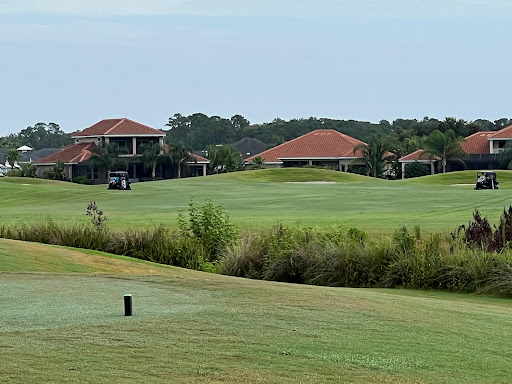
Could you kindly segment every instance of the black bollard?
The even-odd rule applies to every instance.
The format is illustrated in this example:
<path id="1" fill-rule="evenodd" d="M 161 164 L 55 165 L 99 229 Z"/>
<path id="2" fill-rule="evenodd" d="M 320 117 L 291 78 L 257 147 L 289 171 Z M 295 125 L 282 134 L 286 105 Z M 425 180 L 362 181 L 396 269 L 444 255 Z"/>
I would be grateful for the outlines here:
<path id="1" fill-rule="evenodd" d="M 125 295 L 124 296 L 124 302 L 125 316 L 131 316 L 133 315 L 132 302 L 132 296 L 131 294 L 127 294 Z"/>

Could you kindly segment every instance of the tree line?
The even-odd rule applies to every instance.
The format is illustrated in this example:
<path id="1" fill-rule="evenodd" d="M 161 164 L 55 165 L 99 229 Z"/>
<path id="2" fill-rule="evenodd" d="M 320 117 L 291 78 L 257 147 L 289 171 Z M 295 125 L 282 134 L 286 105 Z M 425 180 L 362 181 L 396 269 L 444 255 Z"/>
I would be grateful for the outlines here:
<path id="1" fill-rule="evenodd" d="M 343 133 L 365 142 L 373 135 L 379 135 L 386 138 L 388 149 L 402 152 L 411 149 L 418 149 L 419 139 L 428 136 L 435 130 L 443 132 L 453 130 L 457 136 L 464 137 L 468 136 L 479 131 L 491 131 L 501 129 L 512 124 L 512 119 L 504 118 L 493 121 L 482 119 L 471 121 L 449 117 L 443 120 L 425 117 L 421 120 L 413 119 L 397 119 L 392 122 L 382 119 L 379 123 L 351 120 L 341 120 L 311 117 L 306 119 L 292 119 L 288 121 L 278 118 L 269 123 L 257 124 L 251 124 L 243 115 L 235 115 L 230 118 L 225 118 L 198 113 L 187 116 L 178 113 L 170 117 L 166 125 L 168 126 L 167 137 L 168 142 L 180 142 L 195 150 L 204 150 L 210 145 L 231 144 L 245 137 L 257 138 L 271 147 L 318 129 L 332 129 Z M 404 141 L 408 144 L 402 149 Z"/>
<path id="2" fill-rule="evenodd" d="M 435 129 L 444 132 L 451 129 L 457 136 L 466 137 L 478 131 L 491 131 L 501 129 L 512 124 L 512 119 L 502 118 L 492 121 L 481 119 L 470 121 L 448 117 L 443 120 L 426 117 L 420 120 L 414 119 L 397 119 L 391 122 L 382 119 L 379 123 L 351 120 L 340 120 L 314 117 L 288 120 L 277 118 L 268 123 L 254 124 L 240 114 L 227 118 L 196 113 L 188 116 L 176 113 L 167 120 L 166 127 L 166 143 L 171 144 L 179 143 L 193 150 L 204 150 L 212 145 L 231 144 L 243 138 L 248 137 L 259 139 L 271 147 L 318 129 L 333 129 L 365 142 L 373 135 L 379 135 L 386 138 L 388 150 L 401 149 L 405 152 L 418 146 L 418 139 L 430 135 Z M 0 138 L 0 146 L 14 148 L 25 144 L 35 149 L 46 148 L 58 148 L 72 143 L 71 133 L 65 133 L 58 124 L 41 122 L 34 125 Z"/>
<path id="3" fill-rule="evenodd" d="M 52 122 L 48 123 L 39 122 L 33 126 L 30 126 L 17 133 L 13 133 L 0 138 L 0 147 L 17 148 L 21 146 L 26 145 L 34 149 L 51 148 L 60 148 L 73 143 L 73 139 L 71 137 L 71 133 L 65 133 L 58 124 Z"/>

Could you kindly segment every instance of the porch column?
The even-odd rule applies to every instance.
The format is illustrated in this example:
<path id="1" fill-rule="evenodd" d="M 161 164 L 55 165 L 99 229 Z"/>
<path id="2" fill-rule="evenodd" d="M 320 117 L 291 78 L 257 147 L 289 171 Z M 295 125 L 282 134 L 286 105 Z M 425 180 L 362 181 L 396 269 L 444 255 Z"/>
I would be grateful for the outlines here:
<path id="1" fill-rule="evenodd" d="M 108 144 L 109 144 L 109 137 L 105 137 L 105 143 Z"/>
<path id="2" fill-rule="evenodd" d="M 402 179 L 405 179 L 405 162 L 402 162 Z"/>
<path id="3" fill-rule="evenodd" d="M 206 176 L 207 175 L 206 170 L 206 164 L 203 164 L 202 166 L 203 172 L 203 176 Z"/>
<path id="4" fill-rule="evenodd" d="M 309 165 L 313 165 L 313 161 L 311 160 L 309 160 Z"/>
<path id="5" fill-rule="evenodd" d="M 164 139 L 163 137 L 159 137 L 159 143 L 160 147 L 163 147 L 164 143 Z"/>
<path id="6" fill-rule="evenodd" d="M 70 164 L 68 170 L 68 178 L 71 182 L 72 179 L 72 175 L 73 175 L 72 169 L 73 165 Z"/>
<path id="7" fill-rule="evenodd" d="M 136 137 L 133 137 L 132 140 L 133 149 L 132 152 L 133 155 L 136 155 Z"/>
<path id="8" fill-rule="evenodd" d="M 133 173 L 133 178 L 137 178 L 136 171 L 136 164 L 134 164 L 132 165 Z"/>
<path id="9" fill-rule="evenodd" d="M 434 163 L 435 162 L 432 162 L 430 163 L 431 167 L 431 175 L 434 175 L 435 174 Z"/>

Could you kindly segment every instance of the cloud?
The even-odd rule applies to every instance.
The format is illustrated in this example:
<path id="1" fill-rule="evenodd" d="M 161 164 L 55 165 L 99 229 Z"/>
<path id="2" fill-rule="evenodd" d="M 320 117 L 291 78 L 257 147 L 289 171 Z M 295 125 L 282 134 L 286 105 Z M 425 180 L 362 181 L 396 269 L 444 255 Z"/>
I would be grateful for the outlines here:
<path id="1" fill-rule="evenodd" d="M 512 0 L 386 0 L 273 0 L 244 1 L 236 0 L 86 0 L 0 0 L 0 14 L 9 15 L 40 15 L 93 16 L 129 16 L 172 15 L 252 16 L 312 17 L 387 18 L 402 18 L 417 17 L 421 18 L 442 17 L 475 17 L 488 16 L 499 17 L 506 11 L 512 11 Z"/>

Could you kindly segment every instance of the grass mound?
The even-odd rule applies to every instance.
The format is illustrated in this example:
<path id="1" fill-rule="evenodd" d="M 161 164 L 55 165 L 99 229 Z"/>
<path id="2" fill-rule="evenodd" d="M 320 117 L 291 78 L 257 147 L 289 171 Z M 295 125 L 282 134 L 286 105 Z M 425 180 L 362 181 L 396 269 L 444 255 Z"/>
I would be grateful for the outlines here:
<path id="1" fill-rule="evenodd" d="M 466 170 L 468 171 L 450 172 L 442 174 L 431 175 L 399 181 L 399 183 L 415 184 L 420 185 L 469 185 L 474 185 L 476 181 L 476 175 L 477 171 L 473 170 Z M 499 184 L 499 187 L 503 189 L 508 189 L 512 188 L 512 171 L 503 170 L 496 171 Z"/>
<path id="2" fill-rule="evenodd" d="M 287 182 L 320 182 L 318 181 L 343 183 L 350 182 L 375 182 L 377 179 L 355 174 L 328 170 L 309 168 L 282 168 L 280 169 L 267 169 L 225 174 L 216 176 L 220 179 L 225 180 L 237 181 L 266 182 L 280 183 Z"/>
<path id="3" fill-rule="evenodd" d="M 70 249 L 56 246 L 50 246 L 33 243 L 4 239 L 0 239 L 0 272 L 33 273 L 100 273 L 123 274 L 154 274 L 161 273 L 163 268 L 169 268 L 163 265 L 150 263 L 135 259 L 85 250 Z"/>

